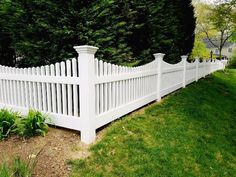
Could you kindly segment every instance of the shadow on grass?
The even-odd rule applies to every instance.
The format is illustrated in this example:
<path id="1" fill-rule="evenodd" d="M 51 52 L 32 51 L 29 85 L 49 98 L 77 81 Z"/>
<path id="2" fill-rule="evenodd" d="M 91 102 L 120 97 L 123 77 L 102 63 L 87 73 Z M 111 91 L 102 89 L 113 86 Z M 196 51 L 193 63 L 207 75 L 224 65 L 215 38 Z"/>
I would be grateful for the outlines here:
<path id="1" fill-rule="evenodd" d="M 199 81 L 169 96 L 160 104 L 155 104 L 145 110 L 145 113 L 138 115 L 130 115 L 121 120 L 114 123 L 105 130 L 106 131 L 102 140 L 91 147 L 92 154 L 88 159 L 72 161 L 73 171 L 72 176 L 173 176 L 234 176 L 236 167 L 235 157 L 236 135 L 235 125 L 236 113 L 236 70 L 228 70 L 225 72 L 218 72 L 213 75 Z"/>

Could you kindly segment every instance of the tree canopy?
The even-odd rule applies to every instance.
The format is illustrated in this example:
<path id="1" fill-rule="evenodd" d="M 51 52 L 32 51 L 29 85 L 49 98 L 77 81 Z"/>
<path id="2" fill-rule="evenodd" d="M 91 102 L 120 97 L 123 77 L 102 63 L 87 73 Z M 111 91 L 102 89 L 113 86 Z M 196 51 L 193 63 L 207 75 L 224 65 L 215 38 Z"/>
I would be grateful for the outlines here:
<path id="1" fill-rule="evenodd" d="M 117 1 L 111 0 L 71 0 L 67 1 L 57 0 L 34 0 L 30 1 L 24 0 L 1 0 L 0 9 L 0 29 L 0 50 L 1 64 L 14 65 L 16 57 L 20 58 L 20 66 L 37 66 L 52 63 L 77 56 L 72 46 L 87 44 L 96 46 L 100 48 L 97 54 L 98 58 L 114 63 L 125 64 L 132 62 L 142 64 L 153 60 L 152 54 L 159 52 L 166 53 L 165 60 L 173 63 L 180 60 L 180 55 L 189 54 L 193 47 L 194 37 L 195 21 L 193 7 L 190 0 L 177 0 L 173 1 L 163 0 L 158 1 L 148 0 L 121 0 Z"/>
<path id="2" fill-rule="evenodd" d="M 206 39 L 216 48 L 218 48 L 220 55 L 219 57 L 221 58 L 221 55 L 222 49 L 227 41 L 232 40 L 234 41 L 236 38 L 236 1 L 234 0 L 229 1 L 227 0 L 219 0 L 217 4 L 212 5 L 201 3 L 196 4 L 197 25 L 196 32 L 196 33 L 199 38 Z"/>

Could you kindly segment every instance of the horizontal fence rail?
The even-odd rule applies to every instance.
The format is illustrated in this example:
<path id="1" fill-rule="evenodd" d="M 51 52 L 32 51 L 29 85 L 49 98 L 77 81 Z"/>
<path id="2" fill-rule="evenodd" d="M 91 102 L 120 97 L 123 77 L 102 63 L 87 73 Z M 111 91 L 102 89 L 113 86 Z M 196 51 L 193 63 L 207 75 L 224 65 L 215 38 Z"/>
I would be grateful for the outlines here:
<path id="1" fill-rule="evenodd" d="M 160 53 L 154 54 L 155 60 L 145 65 L 137 67 L 128 67 L 120 66 L 104 62 L 94 58 L 95 54 L 98 48 L 90 46 L 76 46 L 75 49 L 79 55 L 78 59 L 73 59 L 63 62 L 40 67 L 26 68 L 16 68 L 0 66 L 0 108 L 9 108 L 26 114 L 29 108 L 41 111 L 48 114 L 52 119 L 49 123 L 59 126 L 80 131 L 81 133 L 81 140 L 86 143 L 90 143 L 94 141 L 96 137 L 96 129 L 97 129 L 153 101 L 160 101 L 162 97 L 195 81 L 215 71 L 225 68 L 226 62 L 217 60 L 200 62 L 197 58 L 194 63 L 189 63 L 186 56 L 182 56 L 181 62 L 174 64 L 170 64 L 163 61 L 164 55 Z"/>

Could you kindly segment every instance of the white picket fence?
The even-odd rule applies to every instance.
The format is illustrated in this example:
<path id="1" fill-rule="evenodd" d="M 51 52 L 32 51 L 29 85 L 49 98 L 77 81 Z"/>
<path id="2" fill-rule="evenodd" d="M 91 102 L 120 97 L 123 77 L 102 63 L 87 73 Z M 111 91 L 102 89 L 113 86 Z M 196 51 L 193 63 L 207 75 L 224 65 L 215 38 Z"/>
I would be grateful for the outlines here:
<path id="1" fill-rule="evenodd" d="M 95 54 L 98 48 L 90 46 L 76 46 L 75 49 L 79 55 L 78 59 L 74 59 L 63 62 L 45 66 L 33 68 L 16 68 L 0 66 L 0 108 L 9 108 L 26 114 L 30 108 L 36 109 L 48 114 L 51 118 L 52 123 L 58 126 L 81 131 L 81 140 L 86 143 L 90 143 L 94 141 L 96 137 L 96 129 L 107 124 L 136 109 L 156 100 L 160 101 L 162 97 L 199 79 L 213 72 L 224 68 L 225 63 L 217 60 L 200 63 L 197 58 L 194 63 L 187 62 L 187 56 L 182 56 L 182 61 L 176 64 L 169 64 L 163 61 L 164 54 L 154 54 L 155 60 L 145 65 L 138 67 L 124 67 L 104 62 L 94 58 Z"/>

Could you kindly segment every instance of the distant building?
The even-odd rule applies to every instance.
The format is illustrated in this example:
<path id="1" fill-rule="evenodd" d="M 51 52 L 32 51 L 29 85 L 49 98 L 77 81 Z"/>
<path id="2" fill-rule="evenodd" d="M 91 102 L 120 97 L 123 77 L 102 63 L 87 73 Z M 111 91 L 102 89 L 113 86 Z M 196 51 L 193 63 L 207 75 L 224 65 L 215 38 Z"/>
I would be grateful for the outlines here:
<path id="1" fill-rule="evenodd" d="M 232 57 L 234 49 L 235 51 L 236 49 L 236 43 L 234 42 L 226 42 L 222 50 L 222 57 L 225 58 L 230 59 Z M 208 39 L 204 39 L 203 42 L 205 43 L 207 50 L 208 48 L 211 52 L 212 50 L 213 57 L 217 57 L 215 58 L 219 57 L 220 51 L 219 53 L 219 49 L 212 44 Z M 214 44 L 219 45 L 219 42 L 215 41 L 212 41 Z"/>

